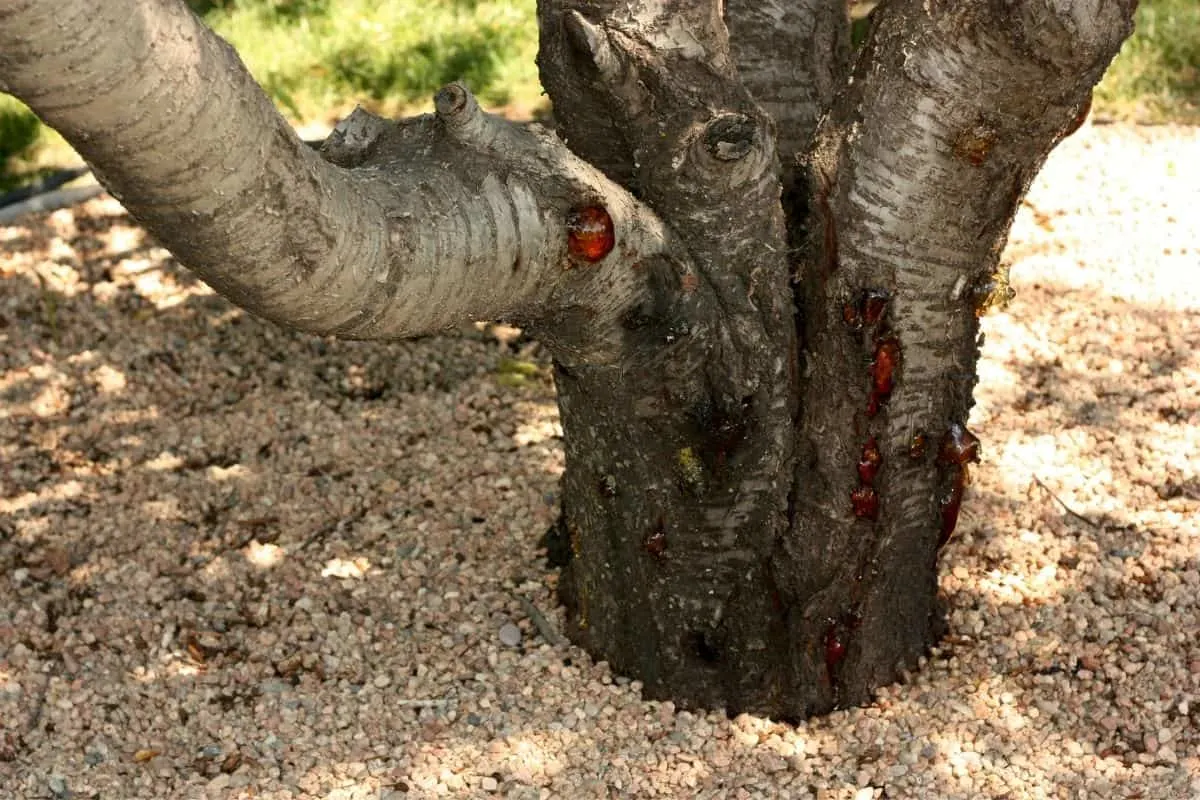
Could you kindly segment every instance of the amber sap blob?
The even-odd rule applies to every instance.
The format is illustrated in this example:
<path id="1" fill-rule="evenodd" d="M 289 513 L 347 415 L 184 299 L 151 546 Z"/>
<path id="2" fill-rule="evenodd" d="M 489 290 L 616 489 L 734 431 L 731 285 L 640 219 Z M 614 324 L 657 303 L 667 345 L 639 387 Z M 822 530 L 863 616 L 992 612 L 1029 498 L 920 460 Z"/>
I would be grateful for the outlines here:
<path id="1" fill-rule="evenodd" d="M 878 494 L 875 489 L 867 486 L 859 486 L 851 492 L 851 502 L 853 511 L 856 517 L 873 520 L 877 519 L 879 511 L 880 502 Z"/>
<path id="2" fill-rule="evenodd" d="M 943 465 L 962 465 L 979 461 L 979 439 L 960 423 L 955 422 L 951 424 L 941 442 L 938 454 L 938 462 Z"/>
<path id="3" fill-rule="evenodd" d="M 885 315 L 890 296 L 887 291 L 879 289 L 866 289 L 863 293 L 861 303 L 864 321 L 868 325 L 874 325 L 880 322 Z"/>
<path id="4" fill-rule="evenodd" d="M 589 206 L 572 210 L 567 216 L 568 244 L 569 253 L 574 257 L 589 262 L 596 262 L 602 259 L 613 249 L 615 242 L 615 232 L 612 219 L 606 210 L 599 206 Z"/>
<path id="5" fill-rule="evenodd" d="M 866 414 L 870 417 L 874 417 L 889 398 L 895 385 L 895 374 L 901 359 L 900 343 L 894 338 L 884 338 L 877 343 L 871 367 L 872 387 Z"/>
<path id="6" fill-rule="evenodd" d="M 663 521 L 660 519 L 654 528 L 646 534 L 643 540 L 643 548 L 652 556 L 659 558 L 663 556 L 667 547 L 667 538 Z"/>
<path id="7" fill-rule="evenodd" d="M 878 445 L 876 437 L 872 436 L 865 444 L 857 466 L 858 475 L 862 484 L 866 486 L 872 486 L 882 464 L 882 455 Z"/>
<path id="8" fill-rule="evenodd" d="M 836 623 L 831 623 L 827 629 L 824 638 L 825 661 L 828 672 L 832 673 L 837 668 L 844 658 L 846 653 L 846 643 L 843 632 Z"/>

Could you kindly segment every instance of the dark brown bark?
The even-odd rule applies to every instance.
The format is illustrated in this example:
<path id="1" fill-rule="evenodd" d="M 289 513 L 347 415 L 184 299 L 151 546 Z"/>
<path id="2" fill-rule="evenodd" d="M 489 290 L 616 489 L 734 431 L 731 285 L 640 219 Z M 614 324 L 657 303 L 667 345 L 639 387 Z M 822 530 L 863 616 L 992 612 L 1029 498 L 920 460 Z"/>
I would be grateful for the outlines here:
<path id="1" fill-rule="evenodd" d="M 777 616 L 769 571 L 771 552 L 785 522 L 796 393 L 794 326 L 772 125 L 736 79 L 715 5 L 672 14 L 669 28 L 651 9 L 629 20 L 590 4 L 587 17 L 555 4 L 542 5 L 543 37 L 566 39 L 579 51 L 557 62 L 579 71 L 562 86 L 588 82 L 590 97 L 599 97 L 633 153 L 630 180 L 686 245 L 693 280 L 654 279 L 656 301 L 628 315 L 626 360 L 604 369 L 559 369 L 558 384 L 567 453 L 562 531 L 570 557 L 561 583 L 574 638 L 621 671 L 639 676 L 651 696 L 674 697 L 683 704 L 766 708 L 764 686 L 775 703 L 785 700 L 762 621 Z M 565 112 L 558 121 L 569 143 L 585 141 L 589 131 L 576 127 L 594 114 Z M 688 41 L 705 42 L 709 48 L 688 48 Z"/>
<path id="2" fill-rule="evenodd" d="M 779 184 L 755 177 L 753 193 L 736 188 L 716 171 L 697 170 L 690 144 L 723 125 L 758 144 L 771 130 L 739 91 L 729 60 L 743 65 L 760 101 L 777 79 L 761 52 L 786 50 L 803 21 L 766 35 L 759 26 L 770 5 L 730 4 L 730 27 L 749 33 L 745 51 L 729 50 L 712 5 L 665 23 L 662 7 L 542 2 L 543 73 L 569 144 L 603 160 L 680 234 L 699 278 L 694 294 L 663 280 L 656 309 L 629 321 L 628 362 L 602 371 L 559 370 L 559 388 L 567 455 L 561 535 L 567 562 L 561 587 L 576 641 L 646 683 L 647 694 L 681 703 L 798 717 L 861 701 L 914 663 L 938 635 L 936 556 L 956 517 L 977 445 L 963 426 L 970 406 L 977 352 L 976 312 L 1024 189 L 1128 31 L 1128 2 L 1084 22 L 1037 2 L 973 6 L 894 0 L 877 18 L 877 27 L 836 99 L 814 86 L 825 114 L 795 180 L 808 194 L 779 203 Z M 786 205 L 792 245 L 802 244 L 796 295 L 800 340 L 781 323 L 791 316 L 758 291 L 786 292 L 778 221 Z M 794 114 L 781 130 L 811 136 L 816 120 L 777 102 L 773 107 Z M 807 30 L 825 30 L 825 52 L 838 52 L 846 29 L 809 22 Z M 618 139 L 589 144 L 589 127 L 599 121 L 622 133 Z M 667 36 L 705 42 L 705 48 L 663 47 Z"/>

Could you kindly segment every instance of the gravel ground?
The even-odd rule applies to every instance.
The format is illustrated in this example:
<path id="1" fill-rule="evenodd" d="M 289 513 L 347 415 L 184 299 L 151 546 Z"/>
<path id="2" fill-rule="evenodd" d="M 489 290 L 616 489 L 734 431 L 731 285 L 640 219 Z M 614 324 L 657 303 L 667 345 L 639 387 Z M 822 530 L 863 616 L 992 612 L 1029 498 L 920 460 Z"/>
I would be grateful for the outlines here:
<path id="1" fill-rule="evenodd" d="M 955 541 L 942 562 L 952 632 L 908 683 L 882 688 L 874 705 L 791 726 L 756 717 L 677 712 L 670 703 L 642 702 L 638 687 L 559 639 L 552 573 L 535 555 L 536 541 L 551 522 L 562 458 L 551 384 L 537 350 L 501 330 L 378 346 L 294 336 L 241 314 L 188 277 L 107 198 L 0 230 L 0 796 L 24 798 L 385 798 L 463 797 L 558 798 L 1200 798 L 1200 211 L 1200 129 L 1088 127 L 1056 151 L 1020 215 L 1009 252 L 1017 301 L 986 320 L 987 344 L 973 425 L 986 446 Z"/>

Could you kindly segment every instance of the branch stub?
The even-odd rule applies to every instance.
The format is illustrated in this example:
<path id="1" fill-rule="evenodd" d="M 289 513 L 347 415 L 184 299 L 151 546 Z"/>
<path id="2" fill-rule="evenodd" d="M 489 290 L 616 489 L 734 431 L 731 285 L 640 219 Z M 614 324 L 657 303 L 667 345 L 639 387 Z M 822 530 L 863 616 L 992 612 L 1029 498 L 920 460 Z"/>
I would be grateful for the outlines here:
<path id="1" fill-rule="evenodd" d="M 435 95 L 435 108 L 438 115 L 444 118 L 459 114 L 467 107 L 470 94 L 465 87 L 457 83 L 451 83 L 441 88 Z"/>
<path id="2" fill-rule="evenodd" d="M 743 114 L 724 113 L 716 117 L 707 124 L 704 136 L 704 146 L 711 156 L 721 161 L 735 161 L 744 158 L 754 147 L 757 131 L 757 125 L 751 117 Z"/>

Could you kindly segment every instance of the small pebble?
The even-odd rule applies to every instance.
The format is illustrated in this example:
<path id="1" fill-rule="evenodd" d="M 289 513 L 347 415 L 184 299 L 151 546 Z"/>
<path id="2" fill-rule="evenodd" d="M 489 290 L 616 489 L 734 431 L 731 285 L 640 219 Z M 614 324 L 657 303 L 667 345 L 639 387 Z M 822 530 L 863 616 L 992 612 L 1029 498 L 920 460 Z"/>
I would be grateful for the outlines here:
<path id="1" fill-rule="evenodd" d="M 48 789 L 54 797 L 63 800 L 70 797 L 71 793 L 64 778 L 58 775 L 52 775 L 47 782 Z"/>
<path id="2" fill-rule="evenodd" d="M 499 629 L 499 639 L 506 646 L 514 648 L 520 646 L 522 639 L 522 633 L 519 627 L 515 623 L 507 622 Z"/>

